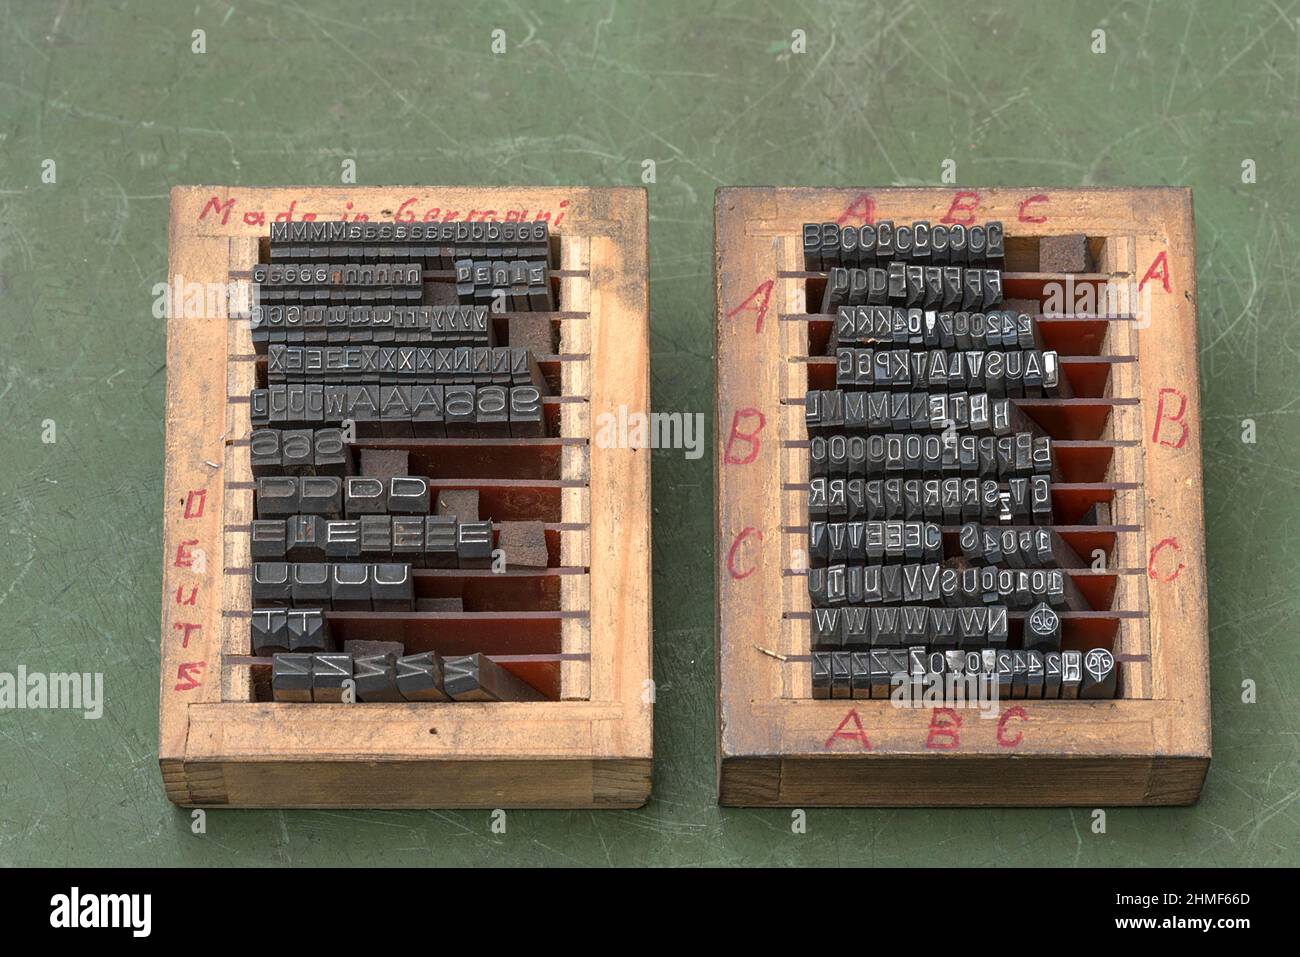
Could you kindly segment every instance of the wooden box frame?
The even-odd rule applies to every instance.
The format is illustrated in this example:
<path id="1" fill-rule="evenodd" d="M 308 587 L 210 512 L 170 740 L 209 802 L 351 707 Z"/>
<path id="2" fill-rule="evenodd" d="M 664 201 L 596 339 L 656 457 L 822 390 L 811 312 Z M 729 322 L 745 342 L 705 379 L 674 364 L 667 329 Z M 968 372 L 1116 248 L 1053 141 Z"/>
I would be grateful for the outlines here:
<path id="1" fill-rule="evenodd" d="M 646 193 L 641 189 L 405 187 L 265 188 L 178 186 L 171 193 L 169 250 L 172 302 L 168 314 L 164 554 L 159 761 L 168 798 L 186 806 L 415 807 L 634 807 L 649 794 L 652 740 L 650 560 L 650 456 L 645 449 L 600 446 L 591 439 L 601 413 L 649 409 Z M 252 483 L 248 460 L 249 406 L 255 360 L 247 322 L 209 291 L 229 285 L 237 303 L 273 218 L 358 218 L 390 221 L 548 218 L 559 256 L 560 309 L 550 316 L 559 330 L 560 353 L 552 357 L 563 395 L 545 401 L 560 438 L 559 522 L 547 527 L 568 573 L 561 580 L 561 653 L 555 657 L 561 700 L 530 703 L 295 704 L 251 701 L 247 614 Z M 194 290 L 210 299 L 206 309 L 180 309 L 176 300 Z"/>
<path id="2" fill-rule="evenodd" d="M 719 796 L 727 805 L 1125 805 L 1193 803 L 1199 794 L 1211 755 L 1193 216 L 1189 189 L 896 189 L 723 188 L 715 195 L 717 477 L 716 482 Z M 807 222 L 861 222 L 1004 222 L 1007 252 L 1006 297 L 1037 296 L 1048 283 L 1068 278 L 1036 272 L 1039 237 L 1085 233 L 1097 272 L 1072 277 L 1080 285 L 1134 284 L 1150 295 L 1146 322 L 1079 314 L 1061 321 L 1102 324 L 1109 375 L 1100 404 L 1111 414 L 1098 444 L 1114 449 L 1104 488 L 1113 498 L 1113 551 L 1115 652 L 1123 663 L 1121 698 L 1103 701 L 1011 701 L 996 721 L 954 712 L 898 709 L 881 700 L 813 700 L 804 689 L 810 687 L 808 595 L 795 550 L 805 526 L 806 440 L 802 403 L 809 382 L 807 282 L 826 274 L 803 272 L 800 226 Z"/>

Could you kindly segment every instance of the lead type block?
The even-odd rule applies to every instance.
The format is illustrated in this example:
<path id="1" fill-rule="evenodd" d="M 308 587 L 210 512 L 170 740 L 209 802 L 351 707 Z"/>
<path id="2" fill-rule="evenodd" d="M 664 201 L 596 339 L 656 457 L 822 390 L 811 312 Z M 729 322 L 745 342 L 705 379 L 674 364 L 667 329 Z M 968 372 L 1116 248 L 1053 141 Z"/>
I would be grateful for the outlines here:
<path id="1" fill-rule="evenodd" d="M 321 652 L 331 650 L 333 646 L 330 630 L 323 609 L 290 609 L 286 613 L 289 651 L 294 652 Z"/>
<path id="2" fill-rule="evenodd" d="M 287 607 L 291 605 L 291 583 L 289 562 L 258 562 L 253 565 L 251 587 L 252 604 L 259 607 Z"/>
<path id="3" fill-rule="evenodd" d="M 399 657 L 395 663 L 396 685 L 403 700 L 412 701 L 445 701 L 450 700 L 443 687 L 443 671 L 442 660 L 436 652 L 425 652 L 418 654 Z"/>
<path id="4" fill-rule="evenodd" d="M 486 521 L 460 522 L 457 528 L 457 551 L 459 568 L 487 568 L 491 566 L 492 556 L 492 542 L 493 536 L 491 523 Z"/>
<path id="5" fill-rule="evenodd" d="M 265 656 L 289 650 L 287 614 L 285 609 L 274 608 L 270 609 L 254 609 L 251 614 L 251 645 L 252 653 L 257 656 Z"/>
<path id="6" fill-rule="evenodd" d="M 380 654 L 355 657 L 353 665 L 357 700 L 364 702 L 388 702 L 404 700 L 397 687 L 396 680 L 396 660 L 392 655 Z"/>
<path id="7" fill-rule="evenodd" d="M 481 653 L 470 655 L 444 658 L 444 690 L 455 701 L 536 701 L 545 700 L 545 696 Z"/>
<path id="8" fill-rule="evenodd" d="M 1023 645 L 1027 649 L 1043 652 L 1060 652 L 1061 634 L 1061 618 L 1046 602 L 1041 602 L 1031 609 L 1025 619 L 1023 637 Z"/>
<path id="9" fill-rule="evenodd" d="M 414 604 L 414 588 L 410 565 L 395 563 L 377 563 L 370 566 L 371 588 L 371 602 L 374 611 L 411 611 Z"/>
<path id="10" fill-rule="evenodd" d="M 312 654 L 311 658 L 312 702 L 338 703 L 343 701 L 347 683 L 353 679 L 353 662 L 351 654 L 332 652 Z"/>
<path id="11" fill-rule="evenodd" d="M 363 563 L 341 563 L 331 565 L 331 597 L 333 609 L 337 611 L 372 611 L 371 598 L 370 566 Z"/>
<path id="12" fill-rule="evenodd" d="M 331 608 L 330 566 L 322 562 L 296 562 L 291 567 L 291 590 L 292 604 L 299 608 Z"/>
<path id="13" fill-rule="evenodd" d="M 1079 697 L 1087 699 L 1112 698 L 1116 697 L 1118 686 L 1118 665 L 1113 655 L 1105 648 L 1094 648 L 1083 654 L 1083 680 Z"/>
<path id="14" fill-rule="evenodd" d="M 312 698 L 312 654 L 283 653 L 274 655 L 272 666 L 272 689 L 273 699 L 278 702 L 310 702 Z"/>

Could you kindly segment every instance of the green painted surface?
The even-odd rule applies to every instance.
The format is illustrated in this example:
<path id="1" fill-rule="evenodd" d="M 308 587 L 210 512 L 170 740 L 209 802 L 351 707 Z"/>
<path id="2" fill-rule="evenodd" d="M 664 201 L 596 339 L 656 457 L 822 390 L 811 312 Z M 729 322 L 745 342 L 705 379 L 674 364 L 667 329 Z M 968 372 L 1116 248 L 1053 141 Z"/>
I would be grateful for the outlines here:
<path id="1" fill-rule="evenodd" d="M 491 5 L 232 3 L 0 3 L 0 559 L 0 670 L 103 671 L 107 703 L 99 721 L 66 712 L 0 711 L 0 864 L 901 863 L 1300 864 L 1297 592 L 1300 447 L 1295 196 L 1300 184 L 1300 4 L 1283 3 L 1074 3 L 1048 15 L 1045 4 L 796 4 L 710 3 Z M 788 810 L 721 810 L 714 804 L 711 459 L 654 453 L 655 668 L 659 683 L 654 800 L 639 812 L 511 812 L 506 835 L 491 835 L 486 812 L 209 812 L 207 835 L 191 835 L 188 815 L 165 802 L 155 762 L 165 330 L 151 315 L 152 286 L 165 278 L 167 191 L 175 183 L 338 184 L 341 159 L 356 157 L 359 183 L 639 184 L 643 158 L 659 163 L 650 199 L 653 395 L 656 409 L 711 412 L 711 198 L 721 184 L 937 185 L 944 158 L 956 159 L 958 184 L 1181 184 L 1196 190 L 1216 755 L 1200 805 L 1189 809 L 1110 810 L 1106 835 L 1092 834 L 1089 810 L 813 810 L 806 835 L 792 835 Z M 1240 703 L 1244 678 L 1258 682 L 1258 704 Z M 1090 32 L 1106 29 L 1107 53 L 1090 53 Z M 506 30 L 508 53 L 492 55 L 490 32 Z M 807 31 L 807 53 L 788 52 L 795 28 Z M 1258 183 L 1240 182 L 1244 158 L 1258 163 Z M 207 54 L 190 52 L 195 28 L 207 30 Z M 1257 421 L 1257 444 L 1241 442 L 1245 417 Z M 42 160 L 56 161 L 57 183 L 41 183 Z M 43 421 L 54 420 L 58 441 L 42 443 Z"/>

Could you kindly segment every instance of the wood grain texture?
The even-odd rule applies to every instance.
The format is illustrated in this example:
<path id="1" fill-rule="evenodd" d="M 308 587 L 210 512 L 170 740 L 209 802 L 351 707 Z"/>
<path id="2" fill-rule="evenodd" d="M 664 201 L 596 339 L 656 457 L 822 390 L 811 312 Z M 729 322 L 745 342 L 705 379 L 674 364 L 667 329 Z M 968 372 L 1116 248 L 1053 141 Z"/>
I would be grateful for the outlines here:
<path id="1" fill-rule="evenodd" d="M 591 243 L 586 237 L 580 237 L 563 244 L 561 268 L 583 275 L 566 276 L 561 283 L 561 301 L 566 311 L 591 313 Z M 567 660 L 561 664 L 561 697 L 566 700 L 586 700 L 591 694 L 591 665 L 589 660 Z M 591 320 L 584 319 L 561 323 L 559 352 L 574 355 L 591 355 Z M 562 395 L 590 397 L 591 391 L 591 363 L 588 359 L 578 362 L 565 362 L 561 370 Z M 560 412 L 560 436 L 591 437 L 590 403 L 565 403 Z M 567 620 L 562 626 L 561 648 L 565 654 L 591 654 L 591 623 L 590 618 Z M 591 513 L 589 500 L 583 489 L 565 489 L 561 494 L 561 522 L 590 527 Z M 591 579 L 589 574 L 564 578 L 561 583 L 562 607 L 591 610 Z M 561 542 L 561 565 L 587 568 L 590 564 L 589 534 L 568 534 Z M 563 448 L 561 479 L 590 478 L 590 445 Z"/>
<path id="2" fill-rule="evenodd" d="M 168 375 L 165 423 L 164 532 L 159 734 L 159 760 L 168 797 L 182 803 L 191 797 L 188 777 L 181 768 L 188 731 L 188 706 L 220 699 L 221 622 L 219 613 L 222 597 L 219 569 L 223 567 L 221 464 L 225 453 L 226 403 L 227 303 L 221 298 L 189 310 L 173 296 L 167 312 L 167 363 L 169 370 L 186 369 L 185 375 Z M 173 283 L 221 284 L 227 282 L 229 239 L 191 236 L 173 217 L 169 234 L 170 273 Z"/>
<path id="3" fill-rule="evenodd" d="M 602 413 L 649 409 L 646 199 L 643 189 L 473 189 L 461 187 L 299 188 L 177 187 L 171 195 L 171 274 L 173 282 L 240 283 L 275 215 L 382 220 L 548 218 L 561 243 L 562 295 L 574 297 L 560 318 L 562 351 L 586 356 L 562 365 L 563 388 L 581 399 L 561 407 L 561 435 L 587 439 L 588 444 L 563 448 L 562 475 L 587 485 L 563 490 L 559 547 L 563 563 L 586 570 L 563 578 L 562 608 L 591 611 L 578 628 L 566 623 L 562 650 L 590 654 L 589 660 L 563 662 L 559 702 L 302 705 L 253 701 L 248 667 L 221 668 L 222 655 L 247 654 L 246 618 L 223 620 L 219 611 L 248 609 L 247 577 L 221 571 L 249 564 L 247 526 L 252 508 L 247 444 L 248 404 L 225 397 L 246 395 L 254 377 L 247 323 L 218 317 L 169 321 L 164 594 L 159 756 L 167 797 L 179 804 L 263 807 L 633 807 L 649 797 L 652 736 L 650 581 L 650 463 L 648 450 L 594 445 L 594 429 Z M 197 538 L 204 549 L 204 571 L 174 566 L 178 547 Z M 189 660 L 205 662 L 195 689 L 177 691 L 176 670 Z M 207 490 L 202 517 L 184 517 L 189 489 Z M 177 621 L 201 622 L 184 649 L 179 647 Z M 199 587 L 194 605 L 176 606 L 177 587 Z"/>
<path id="4" fill-rule="evenodd" d="M 739 188 L 718 190 L 715 207 L 717 597 L 719 795 L 725 805 L 963 805 L 1185 804 L 1196 801 L 1210 758 L 1208 648 L 1201 483 L 1193 234 L 1190 192 L 1178 189 L 849 189 Z M 806 438 L 799 401 L 808 386 L 808 363 L 787 360 L 809 352 L 800 232 L 803 222 L 943 221 L 945 216 L 1005 223 L 1008 270 L 1021 294 L 1036 294 L 1060 277 L 1036 273 L 1036 237 L 1084 233 L 1099 272 L 1074 277 L 1080 284 L 1142 284 L 1150 299 L 1141 321 L 1108 322 L 1103 352 L 1139 360 L 1113 363 L 1101 399 L 1137 398 L 1138 404 L 1112 404 L 1102 439 L 1118 442 L 1104 479 L 1136 486 L 1115 491 L 1116 544 L 1107 566 L 1119 570 L 1113 607 L 1127 612 L 1118 622 L 1113 649 L 1126 657 L 1119 700 L 1066 702 L 1018 700 L 1004 703 L 995 721 L 972 710 L 899 709 L 887 701 L 812 700 L 808 685 L 809 605 L 803 576 L 786 571 L 804 567 L 805 496 L 806 452 L 789 444 Z M 757 445 L 737 437 L 759 429 Z"/>

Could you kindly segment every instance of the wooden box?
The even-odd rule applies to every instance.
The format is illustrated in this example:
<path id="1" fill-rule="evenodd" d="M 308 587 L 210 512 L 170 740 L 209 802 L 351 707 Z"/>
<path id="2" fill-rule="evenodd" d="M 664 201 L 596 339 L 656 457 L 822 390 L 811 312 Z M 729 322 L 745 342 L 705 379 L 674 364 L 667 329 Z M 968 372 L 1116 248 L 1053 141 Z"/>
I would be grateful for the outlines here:
<path id="1" fill-rule="evenodd" d="M 167 796 L 180 805 L 343 807 L 629 807 L 643 804 L 649 792 L 652 741 L 649 452 L 592 441 L 603 415 L 649 409 L 646 194 L 639 189 L 404 187 L 262 188 L 178 187 L 171 194 L 164 554 L 159 758 Z M 548 694 L 544 702 L 301 704 L 266 701 L 267 660 L 250 658 L 250 524 L 254 488 L 249 463 L 249 392 L 262 373 L 239 304 L 247 302 L 249 273 L 276 218 L 357 219 L 376 221 L 548 220 L 551 228 L 552 286 L 560 310 L 549 314 L 559 352 L 538 357 L 552 394 L 543 401 L 552 437 L 532 439 L 450 438 L 358 440 L 360 446 L 409 448 L 413 474 L 431 474 L 436 488 L 478 488 L 487 518 L 544 521 L 550 567 L 533 570 L 416 569 L 416 595 L 475 595 L 472 611 L 331 613 L 331 624 L 351 637 L 405 638 L 409 649 L 486 654 Z M 499 335 L 512 314 L 495 314 Z"/>
<path id="2" fill-rule="evenodd" d="M 1108 805 L 1185 804 L 1196 802 L 1211 756 L 1194 244 L 1191 194 L 1185 189 L 868 189 L 726 188 L 716 196 L 717 546 L 720 801 L 729 805 Z M 1094 502 L 1109 503 L 1112 525 L 1064 525 L 1059 531 L 1084 555 L 1105 553 L 1105 567 L 1071 574 L 1100 610 L 1063 614 L 1065 647 L 1109 646 L 1121 663 L 1121 688 L 1117 700 L 1001 701 L 996 720 L 948 708 L 902 709 L 885 700 L 811 699 L 809 601 L 806 584 L 808 438 L 803 419 L 805 390 L 834 387 L 834 358 L 824 355 L 832 322 L 809 314 L 809 296 L 821 297 L 827 273 L 804 271 L 800 227 L 808 222 L 882 222 L 1003 222 L 1006 248 L 1005 297 L 1052 305 L 1039 327 L 1074 385 L 1076 398 L 1016 401 L 1053 435 L 1067 482 L 1054 489 L 1059 521 L 1074 521 Z M 1089 271 L 1068 276 L 1038 272 L 1043 237 L 1086 235 Z"/>

